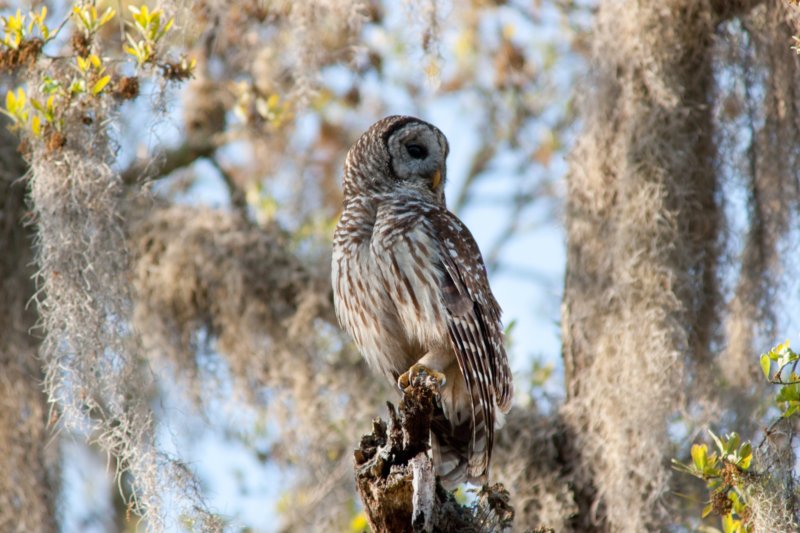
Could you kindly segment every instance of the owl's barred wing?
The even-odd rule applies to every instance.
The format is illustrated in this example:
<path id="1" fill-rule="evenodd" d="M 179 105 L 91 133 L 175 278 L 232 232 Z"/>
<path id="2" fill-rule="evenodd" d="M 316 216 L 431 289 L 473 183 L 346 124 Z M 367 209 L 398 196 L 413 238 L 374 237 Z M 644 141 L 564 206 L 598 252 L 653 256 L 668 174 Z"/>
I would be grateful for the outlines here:
<path id="1" fill-rule="evenodd" d="M 442 249 L 440 255 L 443 269 L 446 274 L 441 288 L 445 304 L 452 318 L 474 334 L 478 333 L 482 342 L 475 344 L 475 348 L 483 348 L 481 360 L 485 362 L 487 373 L 485 374 L 492 386 L 498 407 L 505 413 L 509 410 L 513 396 L 513 384 L 504 346 L 499 305 L 491 292 L 485 267 L 479 248 L 468 228 L 454 215 L 444 208 L 433 215 L 434 229 L 439 237 Z M 477 365 L 471 368 L 477 369 L 485 367 Z M 469 337 L 460 337 L 462 341 Z"/>
<path id="2" fill-rule="evenodd" d="M 469 453 L 469 469 L 471 474 L 479 475 L 487 470 L 492 450 L 496 406 L 505 413 L 510 406 L 513 392 L 500 323 L 500 309 L 490 290 L 484 264 L 478 247 L 469 231 L 457 217 L 443 209 L 434 214 L 432 221 L 441 246 L 440 257 L 442 272 L 441 292 L 448 314 L 447 322 L 448 332 L 471 399 L 473 415 L 472 436 Z"/>

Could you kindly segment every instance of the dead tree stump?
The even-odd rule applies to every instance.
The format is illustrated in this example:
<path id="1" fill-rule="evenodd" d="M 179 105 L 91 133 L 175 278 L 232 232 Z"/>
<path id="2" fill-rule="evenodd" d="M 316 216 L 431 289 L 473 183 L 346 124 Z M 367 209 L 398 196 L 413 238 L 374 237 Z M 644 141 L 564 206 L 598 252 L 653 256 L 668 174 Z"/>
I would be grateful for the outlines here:
<path id="1" fill-rule="evenodd" d="M 359 495 L 365 507 L 368 520 L 374 533 L 432 532 L 498 532 L 510 531 L 514 511 L 508 503 L 508 492 L 499 484 L 481 489 L 473 505 L 460 505 L 450 493 L 442 487 L 435 475 L 433 463 L 428 453 L 431 421 L 438 402 L 438 385 L 434 379 L 423 374 L 417 377 L 404 393 L 397 409 L 388 401 L 389 418 L 388 425 L 379 418 L 373 420 L 372 433 L 363 436 L 359 446 L 354 452 L 356 483 Z"/>

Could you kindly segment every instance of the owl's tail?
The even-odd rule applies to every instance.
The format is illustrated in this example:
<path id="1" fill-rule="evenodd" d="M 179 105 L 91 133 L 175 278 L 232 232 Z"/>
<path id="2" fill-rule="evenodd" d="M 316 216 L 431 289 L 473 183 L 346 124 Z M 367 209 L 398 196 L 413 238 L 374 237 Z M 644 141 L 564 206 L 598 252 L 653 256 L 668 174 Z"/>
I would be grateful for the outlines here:
<path id="1" fill-rule="evenodd" d="M 437 409 L 432 421 L 431 430 L 431 445 L 434 465 L 444 487 L 449 490 L 455 488 L 459 483 L 466 482 L 481 485 L 487 483 L 494 428 L 487 423 L 483 408 L 473 411 L 470 403 L 460 404 L 456 401 L 457 395 L 448 395 L 446 387 L 442 395 L 443 410 Z"/>

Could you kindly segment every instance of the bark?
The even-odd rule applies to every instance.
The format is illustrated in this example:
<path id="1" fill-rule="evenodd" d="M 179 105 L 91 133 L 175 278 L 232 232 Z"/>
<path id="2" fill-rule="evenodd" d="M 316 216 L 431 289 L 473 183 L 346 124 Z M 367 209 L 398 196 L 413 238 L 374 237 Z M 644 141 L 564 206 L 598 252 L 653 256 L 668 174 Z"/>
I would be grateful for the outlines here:
<path id="1" fill-rule="evenodd" d="M 0 131 L 0 531 L 56 531 L 55 512 L 56 476 L 54 470 L 58 453 L 58 441 L 51 435 L 47 425 L 48 405 L 41 388 L 42 377 L 37 356 L 39 341 L 30 333 L 36 322 L 36 315 L 30 302 L 34 294 L 31 233 L 23 224 L 26 215 L 24 174 L 27 166 L 15 150 L 17 144 L 2 124 Z"/>

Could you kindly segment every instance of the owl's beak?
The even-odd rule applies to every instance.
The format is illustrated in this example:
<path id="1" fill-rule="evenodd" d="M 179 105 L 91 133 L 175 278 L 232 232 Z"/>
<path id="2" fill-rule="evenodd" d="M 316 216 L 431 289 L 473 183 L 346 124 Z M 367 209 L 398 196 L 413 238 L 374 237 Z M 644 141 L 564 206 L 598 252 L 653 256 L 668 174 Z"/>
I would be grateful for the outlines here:
<path id="1" fill-rule="evenodd" d="M 437 169 L 434 173 L 432 177 L 432 189 L 436 190 L 439 186 L 441 182 L 442 178 L 442 173 L 440 169 Z"/>

